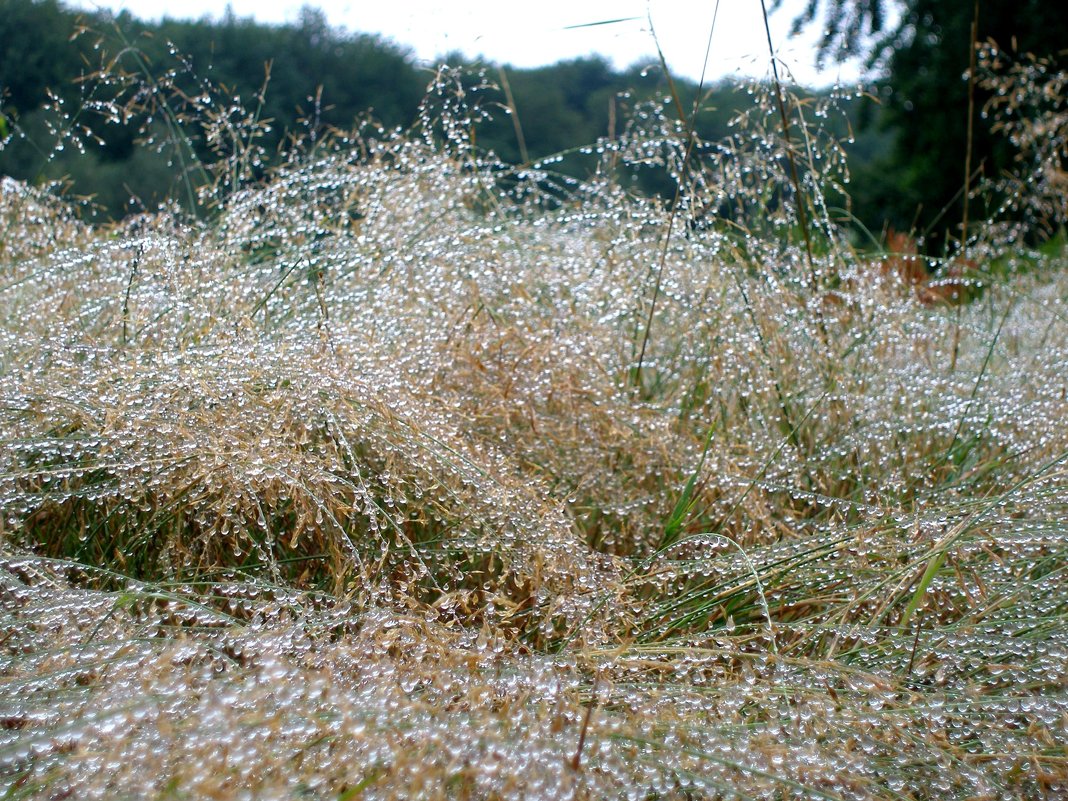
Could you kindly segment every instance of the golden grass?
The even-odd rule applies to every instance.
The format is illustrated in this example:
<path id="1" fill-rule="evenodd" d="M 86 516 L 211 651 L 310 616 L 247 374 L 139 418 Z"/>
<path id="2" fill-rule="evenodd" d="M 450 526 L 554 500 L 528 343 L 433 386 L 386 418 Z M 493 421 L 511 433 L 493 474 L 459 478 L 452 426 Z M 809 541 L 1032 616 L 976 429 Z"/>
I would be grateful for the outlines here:
<path id="1" fill-rule="evenodd" d="M 84 225 L 45 192 L 4 183 L 5 248 L 0 255 L 0 642 L 0 787 L 8 798 L 1053 798 L 1068 791 L 1065 554 L 1068 323 L 1063 255 L 1027 257 L 1042 268 L 1002 281 L 985 261 L 982 292 L 958 311 L 922 305 L 905 282 L 870 269 L 828 225 L 816 191 L 817 283 L 790 227 L 790 183 L 775 160 L 777 119 L 758 105 L 730 141 L 685 172 L 692 209 L 723 206 L 722 224 L 670 228 L 663 204 L 624 192 L 608 165 L 681 164 L 677 123 L 644 107 L 621 139 L 605 143 L 605 173 L 562 193 L 543 165 L 520 177 L 469 149 L 463 122 L 475 114 L 462 84 L 443 74 L 415 131 L 340 135 L 259 182 L 219 198 L 213 217 L 194 222 L 174 208 L 101 230 Z M 976 246 L 1006 266 L 1023 256 L 1018 244 L 987 238 Z M 833 283 L 837 313 L 816 315 Z M 808 162 L 806 181 L 834 180 Z"/>

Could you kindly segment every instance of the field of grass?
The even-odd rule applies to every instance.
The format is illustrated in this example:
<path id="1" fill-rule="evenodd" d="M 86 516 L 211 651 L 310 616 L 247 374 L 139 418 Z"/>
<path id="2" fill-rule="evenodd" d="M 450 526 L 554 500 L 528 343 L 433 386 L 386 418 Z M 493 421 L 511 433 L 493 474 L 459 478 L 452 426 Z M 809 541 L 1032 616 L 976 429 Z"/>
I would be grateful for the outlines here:
<path id="1" fill-rule="evenodd" d="M 0 798 L 75 799 L 1052 799 L 1068 797 L 1068 263 L 1063 248 L 1032 249 L 1004 222 L 973 223 L 958 303 L 907 284 L 889 256 L 859 255 L 835 226 L 826 198 L 843 183 L 838 147 L 820 132 L 821 108 L 783 142 L 774 104 L 760 95 L 729 141 L 690 149 L 684 128 L 653 107 L 636 108 L 623 135 L 598 144 L 603 169 L 583 184 L 556 178 L 544 164 L 516 173 L 472 147 L 477 95 L 443 72 L 413 131 L 364 130 L 302 145 L 284 168 L 251 182 L 238 152 L 209 211 L 194 219 L 176 208 L 95 229 L 47 191 L 4 180 L 0 202 Z M 656 168 L 678 178 L 680 201 L 669 205 L 627 192 L 627 171 Z M 794 183 L 784 155 L 791 142 L 801 179 Z"/>

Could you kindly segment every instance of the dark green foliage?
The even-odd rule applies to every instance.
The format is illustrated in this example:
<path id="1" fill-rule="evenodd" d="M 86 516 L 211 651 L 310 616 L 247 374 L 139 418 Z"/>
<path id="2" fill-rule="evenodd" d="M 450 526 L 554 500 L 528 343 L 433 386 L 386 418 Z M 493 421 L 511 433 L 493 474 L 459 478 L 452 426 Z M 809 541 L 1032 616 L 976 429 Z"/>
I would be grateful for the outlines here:
<path id="1" fill-rule="evenodd" d="M 227 14 L 220 22 L 164 20 L 153 33 L 156 40 L 171 42 L 179 53 L 188 58 L 196 75 L 232 89 L 250 107 L 265 79 L 265 67 L 270 63 L 270 76 L 262 116 L 275 121 L 274 138 L 278 140 L 286 129 L 294 129 L 298 117 L 315 118 L 316 95 L 321 86 L 321 107 L 317 116 L 321 125 L 349 128 L 357 116 L 370 109 L 378 121 L 388 127 L 409 125 L 429 79 L 416 68 L 409 52 L 371 35 L 349 34 L 330 27 L 320 11 L 305 7 L 295 25 L 268 26 Z"/>
<path id="2" fill-rule="evenodd" d="M 0 152 L 0 173 L 35 182 L 70 180 L 72 193 L 91 196 L 108 217 L 154 207 L 167 196 L 190 197 L 184 183 L 190 166 L 174 161 L 173 151 L 144 148 L 138 126 L 107 124 L 86 105 L 115 89 L 99 86 L 90 78 L 121 51 L 113 69 L 158 75 L 174 68 L 177 88 L 193 97 L 209 82 L 269 123 L 260 140 L 268 162 L 291 137 L 332 128 L 346 129 L 366 113 L 387 128 L 410 126 L 430 74 L 403 48 L 379 38 L 331 28 L 322 13 L 307 7 L 294 24 L 266 25 L 228 13 L 219 20 L 142 22 L 128 14 L 77 14 L 53 0 L 0 0 L 0 87 L 5 126 L 17 132 Z M 876 234 L 887 225 L 926 234 L 929 249 L 940 253 L 959 234 L 967 132 L 968 68 L 973 0 L 906 0 L 898 25 L 891 24 L 886 0 L 810 0 L 795 24 L 823 21 L 826 31 L 819 57 L 842 58 L 865 51 L 885 71 L 877 92 L 881 103 L 860 110 L 859 139 L 851 151 L 853 215 Z M 661 69 L 618 71 L 594 56 L 529 70 L 504 67 L 526 149 L 526 160 L 504 91 L 484 95 L 492 118 L 478 124 L 476 147 L 514 165 L 561 155 L 553 170 L 577 178 L 588 176 L 598 161 L 588 148 L 604 137 L 619 136 L 634 105 L 665 94 L 666 84 Z M 977 37 L 1055 57 L 1068 43 L 1068 21 L 1043 0 L 983 0 Z M 725 83 L 706 91 L 697 106 L 696 129 L 703 140 L 716 141 L 728 133 L 727 120 L 746 103 L 742 91 Z M 972 168 L 981 176 L 994 177 L 1009 166 L 1013 153 L 985 120 L 976 119 Z M 675 184 L 659 170 L 642 169 L 629 179 L 636 190 L 672 198 Z M 83 155 L 72 141 L 58 150 L 56 129 L 75 128 L 89 150 Z M 675 83 L 687 114 L 693 109 L 697 86 L 685 80 Z M 63 102 L 62 111 L 45 109 L 50 88 Z M 193 136 L 196 156 L 209 160 L 208 143 Z M 486 68 L 487 79 L 503 82 L 496 66 Z M 977 89 L 976 108 L 980 110 L 986 97 Z M 986 212 L 978 200 L 975 215 Z"/>
<path id="3" fill-rule="evenodd" d="M 3 93 L 2 111 L 19 133 L 0 152 L 0 173 L 35 182 L 69 179 L 76 194 L 90 195 L 109 216 L 156 206 L 184 177 L 171 152 L 138 146 L 151 129 L 144 128 L 148 115 L 130 125 L 113 125 L 93 109 L 93 101 L 129 100 L 131 96 L 97 80 L 100 71 L 158 76 L 174 70 L 176 89 L 194 98 L 209 82 L 246 109 L 257 109 L 260 92 L 267 86 L 258 118 L 270 124 L 259 143 L 271 154 L 293 133 L 307 133 L 309 128 L 352 127 L 358 115 L 369 113 L 385 127 L 410 125 L 428 80 L 407 51 L 373 36 L 352 34 L 330 28 L 321 13 L 307 8 L 295 25 L 269 26 L 227 15 L 221 20 L 142 22 L 129 15 L 83 14 L 67 10 L 53 0 L 0 0 L 0 89 Z M 207 156 L 208 144 L 189 131 L 200 158 Z M 62 100 L 62 108 L 50 108 L 49 89 Z M 82 154 L 74 139 L 84 142 L 89 153 Z"/>
<path id="4" fill-rule="evenodd" d="M 841 58 L 867 52 L 870 66 L 881 70 L 879 110 L 873 115 L 882 131 L 891 133 L 892 144 L 880 158 L 859 163 L 853 195 L 857 216 L 876 230 L 884 224 L 927 235 L 930 250 L 938 252 L 960 234 L 968 124 L 968 70 L 972 43 L 971 28 L 976 7 L 974 0 L 902 0 L 899 24 L 891 30 L 884 30 L 886 3 L 878 0 L 810 0 L 795 26 L 819 19 L 826 25 L 820 54 Z M 1068 44 L 1068 18 L 1058 4 L 1045 0 L 983 0 L 979 4 L 977 42 L 994 40 L 1002 48 L 1063 60 Z M 991 132 L 991 122 L 978 115 L 988 96 L 976 90 L 972 162 L 973 189 L 979 176 L 996 177 L 1009 167 L 1013 154 L 1004 138 Z M 972 216 L 982 216 L 985 210 L 977 207 Z"/>
<path id="5" fill-rule="evenodd" d="M 968 73 L 974 3 L 967 0 L 911 0 L 903 23 L 915 27 L 916 33 L 909 41 L 898 41 L 888 61 L 890 92 L 886 103 L 887 124 L 898 132 L 892 157 L 900 195 L 893 207 L 899 227 L 907 225 L 906 214 L 916 215 L 919 225 L 938 244 L 947 236 L 959 236 L 965 152 L 967 147 Z M 993 39 L 1002 47 L 1052 56 L 1068 45 L 1068 18 L 1050 3 L 1039 0 L 985 0 L 980 4 L 977 42 Z M 1007 168 L 1012 157 L 1008 143 L 979 118 L 974 127 L 972 170 L 991 178 Z M 978 89 L 975 100 L 975 109 L 981 109 L 988 97 Z"/>
<path id="6" fill-rule="evenodd" d="M 618 93 L 631 87 L 623 76 L 613 71 L 607 62 L 600 58 L 585 58 L 564 62 L 548 67 L 526 70 L 506 69 L 524 133 L 533 159 L 543 158 L 582 144 L 589 144 L 609 132 L 609 107 Z M 511 122 L 501 114 L 500 119 L 483 133 L 483 142 L 499 146 L 498 155 L 508 161 L 520 162 L 518 146 Z"/>
<path id="7" fill-rule="evenodd" d="M 75 30 L 75 17 L 53 0 L 0 0 L 0 90 L 3 96 L 5 114 L 24 114 L 40 106 L 46 99 L 46 91 L 50 88 L 68 93 L 72 90 L 71 81 L 84 73 L 89 62 L 88 48 L 80 45 L 71 45 L 69 41 Z"/>
<path id="8" fill-rule="evenodd" d="M 78 14 L 51 0 L 0 0 L 0 36 L 4 114 L 17 123 L 18 134 L 0 151 L 0 173 L 35 182 L 68 181 L 74 194 L 91 197 L 106 217 L 155 208 L 166 197 L 190 198 L 184 183 L 193 166 L 177 158 L 173 147 L 158 146 L 168 138 L 157 108 L 151 128 L 143 129 L 146 108 L 133 124 L 114 125 L 86 107 L 86 100 L 130 99 L 132 90 L 100 85 L 93 77 L 102 69 L 149 78 L 172 73 L 177 105 L 204 92 L 208 83 L 221 90 L 217 102 L 230 98 L 270 126 L 257 141 L 269 159 L 293 137 L 332 128 L 347 129 L 366 114 L 386 128 L 410 126 L 431 75 L 405 49 L 375 37 L 331 28 L 321 12 L 306 7 L 295 24 L 266 25 L 228 13 L 219 20 L 143 22 L 128 14 Z M 508 81 L 530 162 L 561 156 L 551 167 L 565 176 L 585 178 L 599 162 L 591 147 L 600 139 L 620 136 L 635 105 L 666 95 L 666 80 L 660 69 L 615 71 L 606 60 L 591 56 L 534 69 L 486 67 L 489 81 Z M 729 119 L 749 102 L 743 90 L 727 83 L 712 88 L 695 103 L 697 86 L 682 79 L 675 84 L 687 114 L 697 107 L 696 128 L 702 138 L 715 141 L 727 135 Z M 489 118 L 480 122 L 475 132 L 477 149 L 516 165 L 525 161 L 504 90 L 492 90 L 482 96 Z M 637 191 L 673 197 L 675 184 L 660 170 L 643 169 L 627 179 Z M 187 130 L 197 158 L 210 162 L 212 154 L 202 132 Z M 86 144 L 85 154 L 70 140 L 58 149 L 56 131 L 75 130 Z M 48 87 L 64 98 L 63 110 L 44 110 Z M 142 146 L 147 134 L 155 134 L 156 147 Z M 460 64 L 463 58 L 453 55 L 449 63 Z"/>

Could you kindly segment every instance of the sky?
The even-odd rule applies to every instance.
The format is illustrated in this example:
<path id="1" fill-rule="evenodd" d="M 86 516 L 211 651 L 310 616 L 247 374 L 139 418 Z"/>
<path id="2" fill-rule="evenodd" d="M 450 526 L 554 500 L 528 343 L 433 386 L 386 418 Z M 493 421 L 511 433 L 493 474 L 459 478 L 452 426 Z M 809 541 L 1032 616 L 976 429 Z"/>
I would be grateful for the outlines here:
<path id="1" fill-rule="evenodd" d="M 691 0 L 537 0 L 525 2 L 502 0 L 328 0 L 306 3 L 302 0 L 230 0 L 234 15 L 272 23 L 295 22 L 303 5 L 310 4 L 322 9 L 331 25 L 355 32 L 379 34 L 411 49 L 420 61 L 435 63 L 442 54 L 459 51 L 468 57 L 529 68 L 598 52 L 618 68 L 654 61 L 656 52 L 651 30 L 655 31 L 672 73 L 699 80 L 708 50 L 707 80 L 739 75 L 763 77 L 769 74 L 769 58 L 760 0 L 717 0 Z M 771 16 L 772 36 L 780 62 L 799 83 L 812 86 L 855 82 L 860 75 L 856 65 L 830 65 L 821 72 L 814 67 L 816 28 L 795 39 L 786 37 L 795 11 L 805 0 L 786 0 L 782 9 Z M 215 0 L 73 0 L 74 7 L 126 10 L 143 19 L 219 17 L 225 7 Z"/>

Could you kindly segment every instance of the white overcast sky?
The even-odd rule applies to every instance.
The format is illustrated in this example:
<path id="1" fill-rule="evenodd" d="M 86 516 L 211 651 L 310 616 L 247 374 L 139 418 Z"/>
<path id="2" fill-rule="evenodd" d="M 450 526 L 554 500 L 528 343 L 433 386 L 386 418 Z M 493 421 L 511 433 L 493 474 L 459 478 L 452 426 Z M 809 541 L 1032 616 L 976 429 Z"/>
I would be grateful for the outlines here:
<path id="1" fill-rule="evenodd" d="M 376 33 L 411 48 L 418 59 L 434 63 L 440 55 L 453 51 L 519 67 L 531 67 L 594 53 L 603 54 L 618 68 L 655 58 L 649 18 L 673 73 L 699 79 L 711 29 L 711 50 L 707 66 L 709 79 L 732 75 L 767 76 L 770 62 L 759 0 L 721 0 L 713 29 L 717 0 L 529 0 L 522 2 L 482 0 L 324 0 L 308 3 L 297 0 L 230 0 L 234 15 L 275 23 L 295 21 L 303 4 L 321 7 L 331 25 L 355 32 Z M 815 85 L 857 81 L 856 66 L 830 66 L 818 73 L 814 66 L 815 29 L 794 40 L 786 36 L 794 11 L 804 0 L 789 0 L 772 17 L 772 34 L 779 59 L 800 83 Z M 70 0 L 75 7 L 126 10 L 143 19 L 219 17 L 225 7 L 214 0 Z M 621 18 L 638 18 L 609 25 L 572 27 Z"/>

